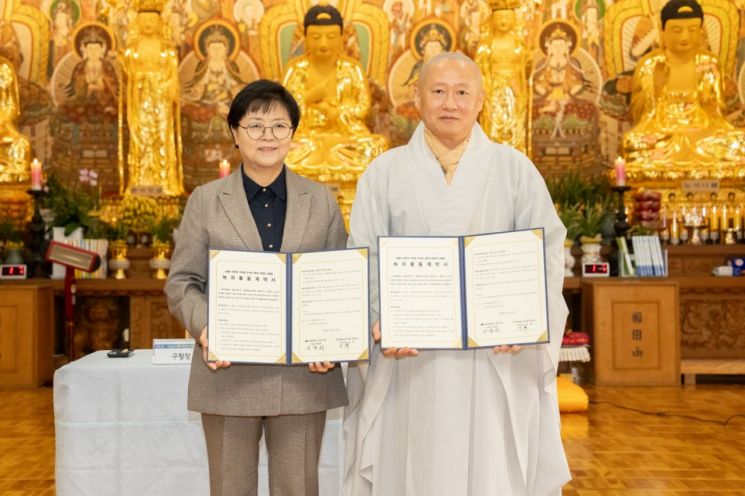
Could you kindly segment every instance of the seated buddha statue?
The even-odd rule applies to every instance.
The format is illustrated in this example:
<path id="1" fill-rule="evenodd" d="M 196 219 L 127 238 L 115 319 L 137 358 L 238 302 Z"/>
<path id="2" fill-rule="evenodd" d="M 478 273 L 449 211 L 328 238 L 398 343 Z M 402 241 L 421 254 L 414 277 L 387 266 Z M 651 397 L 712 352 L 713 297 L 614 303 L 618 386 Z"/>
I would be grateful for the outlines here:
<path id="1" fill-rule="evenodd" d="M 483 107 L 479 121 L 486 134 L 497 142 L 509 145 L 521 151 L 526 152 L 526 125 L 528 96 L 526 72 L 527 56 L 526 48 L 517 30 L 515 9 L 519 7 L 519 2 L 512 0 L 490 0 L 492 12 L 488 25 L 488 35 L 480 40 L 476 49 L 475 61 L 481 70 L 484 84 L 485 96 Z"/>
<path id="2" fill-rule="evenodd" d="M 129 129 L 129 147 L 127 157 L 127 174 L 124 173 L 124 165 L 120 164 L 121 191 L 126 194 L 145 194 L 155 196 L 178 196 L 184 194 L 182 170 L 180 127 L 180 88 L 178 74 L 178 56 L 163 35 L 163 25 L 161 17 L 162 0 L 139 0 L 138 11 L 123 59 L 122 64 L 127 78 L 126 91 L 126 123 Z"/>
<path id="3" fill-rule="evenodd" d="M 27 183 L 30 178 L 30 155 L 31 149 L 29 140 L 17 130 L 16 123 L 20 115 L 20 108 L 17 77 L 14 67 L 8 59 L 0 56 L 0 183 L 7 184 Z"/>
<path id="4" fill-rule="evenodd" d="M 715 55 L 701 48 L 704 44 L 703 9 L 696 0 L 669 0 L 661 12 L 662 46 L 643 57 L 636 66 L 632 81 L 631 114 L 635 125 L 624 136 L 623 146 L 627 159 L 627 172 L 630 178 L 655 178 L 674 179 L 710 177 L 719 178 L 745 177 L 745 131 L 736 128 L 725 119 L 723 113 L 724 105 L 721 74 Z"/>
<path id="5" fill-rule="evenodd" d="M 370 109 L 371 102 L 369 90 L 362 66 L 359 62 L 342 54 L 343 21 L 340 12 L 332 6 L 320 4 L 309 8 L 304 18 L 305 40 L 305 53 L 290 62 L 284 77 L 284 84 L 297 100 L 301 110 L 301 120 L 294 136 L 294 144 L 287 157 L 287 164 L 299 173 L 323 182 L 355 182 L 370 161 L 386 149 L 388 142 L 384 136 L 371 133 L 364 121 Z"/>

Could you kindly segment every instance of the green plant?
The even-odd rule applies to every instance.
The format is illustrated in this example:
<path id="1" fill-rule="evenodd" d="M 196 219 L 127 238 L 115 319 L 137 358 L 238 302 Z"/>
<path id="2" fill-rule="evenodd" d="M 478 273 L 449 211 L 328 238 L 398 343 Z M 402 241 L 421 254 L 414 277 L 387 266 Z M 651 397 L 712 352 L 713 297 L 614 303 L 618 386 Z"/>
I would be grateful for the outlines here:
<path id="1" fill-rule="evenodd" d="M 576 169 L 569 169 L 561 176 L 547 180 L 546 183 L 559 215 L 567 230 L 567 239 L 573 240 L 580 236 L 594 237 L 601 233 L 604 221 L 615 208 L 615 195 L 612 194 L 608 180 L 603 174 L 586 175 Z"/>
<path id="2" fill-rule="evenodd" d="M 121 220 L 118 220 L 112 223 L 106 223 L 104 227 L 103 233 L 103 237 L 111 241 L 126 240 L 128 232 L 128 229 L 125 223 Z"/>
<path id="3" fill-rule="evenodd" d="M 610 189 L 610 184 L 604 175 L 595 174 L 589 177 L 586 182 L 586 188 L 584 200 L 584 206 L 591 206 L 599 204 L 603 206 L 606 211 L 611 210 L 615 198 Z"/>
<path id="4" fill-rule="evenodd" d="M 586 206 L 583 211 L 582 215 L 579 216 L 578 225 L 580 231 L 580 235 L 586 237 L 595 237 L 600 234 L 602 224 L 608 212 L 602 204 L 596 204 L 592 206 Z"/>
<path id="5" fill-rule="evenodd" d="M 628 230 L 627 236 L 631 237 L 634 236 L 646 236 L 656 234 L 658 230 L 647 227 L 641 225 L 641 224 L 637 223 Z"/>
<path id="6" fill-rule="evenodd" d="M 578 238 L 581 233 L 580 222 L 582 215 L 578 205 L 573 205 L 575 206 L 561 208 L 558 213 L 560 219 L 567 230 L 566 239 L 574 241 Z"/>
<path id="7" fill-rule="evenodd" d="M 105 238 L 108 239 L 107 235 L 109 227 L 107 223 L 103 221 L 99 218 L 89 215 L 89 219 L 87 223 L 84 227 L 85 234 L 86 238 L 101 239 Z"/>
<path id="8" fill-rule="evenodd" d="M 7 218 L 3 218 L 0 222 L 0 242 L 6 243 L 9 242 L 14 243 L 18 243 L 22 241 L 23 236 L 22 231 L 18 229 L 16 225 L 11 220 Z"/>
<path id="9" fill-rule="evenodd" d="M 574 169 L 570 169 L 563 175 L 556 178 L 552 178 L 546 181 L 548 189 L 554 203 L 559 205 L 563 208 L 573 205 L 583 204 L 586 196 L 588 188 L 579 171 Z"/>
<path id="10" fill-rule="evenodd" d="M 603 204 L 607 210 L 611 210 L 614 199 L 610 189 L 610 185 L 606 177 L 601 174 L 586 176 L 576 169 L 570 169 L 561 176 L 555 178 L 551 178 L 546 181 L 547 187 L 554 203 L 558 205 L 561 210 L 578 206 L 582 208 L 591 207 L 597 204 Z"/>
<path id="11" fill-rule="evenodd" d="M 151 225 L 150 230 L 154 240 L 163 243 L 170 243 L 172 239 L 172 234 L 174 229 L 178 224 L 179 220 L 175 218 L 164 216 L 159 219 Z"/>
<path id="12" fill-rule="evenodd" d="M 65 236 L 73 232 L 77 228 L 81 226 L 87 235 L 91 229 L 96 229 L 94 220 L 89 213 L 95 208 L 95 199 L 89 194 L 77 188 L 69 188 L 63 185 L 53 173 L 47 180 L 48 194 L 43 197 L 43 207 L 51 210 L 54 214 L 53 225 L 63 227 Z"/>

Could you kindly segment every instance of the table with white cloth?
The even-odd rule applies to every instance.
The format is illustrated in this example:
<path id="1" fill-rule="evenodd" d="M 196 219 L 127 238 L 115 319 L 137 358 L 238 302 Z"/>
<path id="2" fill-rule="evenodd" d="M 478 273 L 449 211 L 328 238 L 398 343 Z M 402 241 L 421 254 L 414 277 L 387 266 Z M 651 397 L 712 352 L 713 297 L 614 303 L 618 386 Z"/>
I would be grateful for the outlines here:
<path id="1" fill-rule="evenodd" d="M 92 353 L 57 370 L 54 377 L 54 405 L 56 440 L 56 490 L 58 496 L 194 495 L 205 496 L 209 494 L 207 455 L 200 414 L 187 411 L 187 390 L 189 365 L 152 365 L 152 350 L 136 350 L 129 358 L 108 358 L 105 351 Z M 328 413 L 319 464 L 319 483 L 321 496 L 335 496 L 341 493 L 343 445 L 341 408 Z M 266 450 L 262 439 L 259 474 L 259 495 L 268 495 Z"/>

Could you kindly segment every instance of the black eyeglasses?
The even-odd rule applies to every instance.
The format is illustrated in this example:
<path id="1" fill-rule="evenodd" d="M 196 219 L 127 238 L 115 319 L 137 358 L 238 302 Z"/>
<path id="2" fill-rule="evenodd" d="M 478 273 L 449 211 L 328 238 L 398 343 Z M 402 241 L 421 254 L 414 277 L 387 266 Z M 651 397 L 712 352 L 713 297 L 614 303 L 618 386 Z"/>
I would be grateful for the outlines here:
<path id="1" fill-rule="evenodd" d="M 282 140 L 288 138 L 293 128 L 289 125 L 285 123 L 276 123 L 270 126 L 265 126 L 260 123 L 252 123 L 246 126 L 237 125 L 244 130 L 250 139 L 256 140 L 263 139 L 266 129 L 270 129 L 272 135 L 275 139 Z"/>

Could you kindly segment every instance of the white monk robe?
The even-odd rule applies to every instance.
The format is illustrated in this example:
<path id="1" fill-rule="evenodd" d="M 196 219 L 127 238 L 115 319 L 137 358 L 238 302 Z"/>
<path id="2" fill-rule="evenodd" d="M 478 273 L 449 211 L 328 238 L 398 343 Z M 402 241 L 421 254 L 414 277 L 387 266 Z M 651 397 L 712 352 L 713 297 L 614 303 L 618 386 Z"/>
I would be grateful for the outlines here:
<path id="1" fill-rule="evenodd" d="M 377 237 L 383 235 L 461 235 L 545 227 L 550 344 L 524 347 L 518 354 L 494 354 L 491 349 L 464 351 L 420 351 L 418 356 L 398 360 L 383 358 L 376 344 L 370 366 L 349 367 L 348 384 L 351 405 L 346 410 L 344 495 L 413 496 L 537 496 L 558 494 L 570 476 L 561 440 L 555 376 L 567 311 L 562 295 L 565 229 L 557 216 L 543 179 L 529 159 L 514 149 L 491 142 L 477 123 L 450 185 L 446 184 L 442 169 L 425 142 L 421 123 L 407 145 L 390 150 L 373 161 L 360 179 L 351 216 L 349 246 L 369 246 L 371 250 L 371 300 L 373 321 L 378 318 Z"/>

